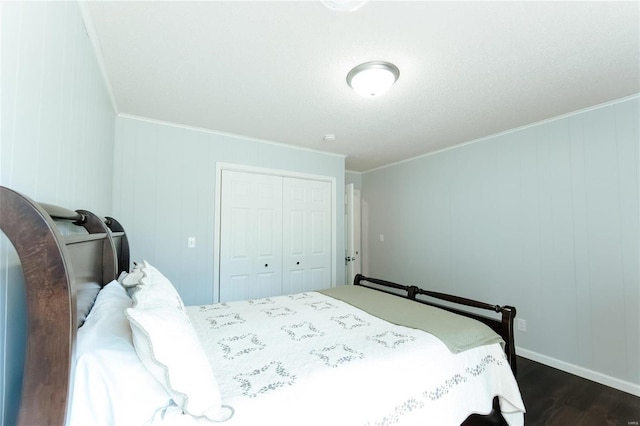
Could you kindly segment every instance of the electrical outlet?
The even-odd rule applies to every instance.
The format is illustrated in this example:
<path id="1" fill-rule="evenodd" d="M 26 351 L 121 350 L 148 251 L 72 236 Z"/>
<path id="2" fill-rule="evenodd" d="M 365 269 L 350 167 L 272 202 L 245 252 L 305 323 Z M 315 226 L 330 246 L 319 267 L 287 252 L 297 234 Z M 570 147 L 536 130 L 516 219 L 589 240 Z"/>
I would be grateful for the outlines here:
<path id="1" fill-rule="evenodd" d="M 190 248 L 195 248 L 196 246 L 196 241 L 195 237 L 188 237 L 188 243 L 187 247 Z"/>
<path id="2" fill-rule="evenodd" d="M 527 324 L 525 319 L 517 319 L 517 326 L 518 330 L 523 332 L 527 332 Z"/>

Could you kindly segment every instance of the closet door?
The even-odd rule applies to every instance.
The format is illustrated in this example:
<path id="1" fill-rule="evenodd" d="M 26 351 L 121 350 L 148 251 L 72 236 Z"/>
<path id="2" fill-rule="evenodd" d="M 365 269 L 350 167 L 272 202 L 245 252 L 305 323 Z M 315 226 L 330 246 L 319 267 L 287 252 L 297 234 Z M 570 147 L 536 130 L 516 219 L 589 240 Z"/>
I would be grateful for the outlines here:
<path id="1" fill-rule="evenodd" d="M 220 292 L 220 301 L 244 300 L 267 297 L 282 294 L 282 177 L 223 170 L 221 176 L 221 201 Z"/>
<path id="2" fill-rule="evenodd" d="M 283 183 L 283 294 L 322 289 L 331 287 L 331 184 L 328 182 L 284 177 Z"/>

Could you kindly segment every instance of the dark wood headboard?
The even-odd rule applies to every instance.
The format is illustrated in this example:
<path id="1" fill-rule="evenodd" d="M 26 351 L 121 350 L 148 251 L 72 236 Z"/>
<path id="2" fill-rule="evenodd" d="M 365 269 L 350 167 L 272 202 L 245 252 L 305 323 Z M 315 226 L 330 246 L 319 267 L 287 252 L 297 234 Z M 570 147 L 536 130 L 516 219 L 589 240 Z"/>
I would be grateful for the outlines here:
<path id="1" fill-rule="evenodd" d="M 69 393 L 72 357 L 77 327 L 76 295 L 79 289 L 90 283 L 107 284 L 129 268 L 129 250 L 127 237 L 121 225 L 113 218 L 102 219 L 87 210 L 72 211 L 46 204 L 38 204 L 26 196 L 0 185 L 0 228 L 13 245 L 20 259 L 24 276 L 27 307 L 27 340 L 19 421 L 20 425 L 65 425 Z M 54 221 L 66 221 L 85 230 L 81 233 L 63 236 Z"/>

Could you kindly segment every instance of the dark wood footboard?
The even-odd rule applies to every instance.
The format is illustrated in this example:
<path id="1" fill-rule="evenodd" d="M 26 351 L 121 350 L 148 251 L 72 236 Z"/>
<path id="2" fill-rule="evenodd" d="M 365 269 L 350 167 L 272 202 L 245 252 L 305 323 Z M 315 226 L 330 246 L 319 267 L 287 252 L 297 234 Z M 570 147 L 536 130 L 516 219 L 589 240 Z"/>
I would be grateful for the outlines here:
<path id="1" fill-rule="evenodd" d="M 354 280 L 354 285 L 359 285 L 397 296 L 406 298 L 417 302 L 436 307 L 480 321 L 488 326 L 501 336 L 505 343 L 505 354 L 515 376 L 517 372 L 514 338 L 514 319 L 516 315 L 516 308 L 512 306 L 505 306 L 493 305 L 478 301 L 457 296 L 425 290 L 415 286 L 407 286 L 358 274 Z M 501 315 L 500 319 L 493 318 L 427 300 L 417 296 L 423 296 L 448 302 L 453 304 L 492 311 Z M 383 289 L 390 288 L 404 292 L 400 293 Z M 367 283 L 373 284 L 377 286 L 366 285 Z"/>

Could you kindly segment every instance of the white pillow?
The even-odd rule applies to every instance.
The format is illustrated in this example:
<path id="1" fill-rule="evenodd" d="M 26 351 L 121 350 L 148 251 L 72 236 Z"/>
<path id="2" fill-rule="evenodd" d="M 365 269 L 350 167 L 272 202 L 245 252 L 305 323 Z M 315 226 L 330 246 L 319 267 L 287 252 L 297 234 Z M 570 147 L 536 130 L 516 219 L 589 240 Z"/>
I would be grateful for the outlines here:
<path id="1" fill-rule="evenodd" d="M 84 324 L 78 331 L 75 353 L 75 364 L 71 405 L 68 424 L 81 426 L 98 425 L 143 424 L 151 420 L 156 412 L 171 404 L 171 397 L 160 383 L 152 376 L 139 359 L 132 342 L 130 325 L 123 311 L 131 305 L 131 300 L 122 286 L 116 281 L 112 281 L 101 290 Z"/>
<path id="2" fill-rule="evenodd" d="M 152 267 L 146 266 L 141 269 L 145 275 L 133 296 L 134 306 L 125 311 L 131 325 L 134 345 L 142 362 L 156 379 L 162 383 L 175 402 L 185 413 L 197 418 L 203 417 L 216 421 L 226 420 L 230 415 L 229 408 L 221 406 L 220 392 L 206 355 L 185 311 L 182 301 L 168 279 Z"/>
<path id="3" fill-rule="evenodd" d="M 147 261 L 143 261 L 139 269 L 135 269 L 128 277 L 133 276 L 129 283 L 124 285 L 132 286 L 135 281 L 136 283 L 133 292 L 129 286 L 128 290 L 132 298 L 137 291 L 148 290 L 142 297 L 133 300 L 138 302 L 138 307 L 162 306 L 163 307 L 168 304 L 174 304 L 184 311 L 184 304 L 178 292 L 168 278 L 167 278 L 154 267 L 150 265 Z"/>
<path id="4" fill-rule="evenodd" d="M 129 272 L 125 274 L 122 274 L 118 281 L 126 288 L 132 287 L 138 285 L 143 277 L 143 273 L 142 273 L 141 269 L 143 265 L 139 263 L 135 263 L 133 269 Z"/>
<path id="5" fill-rule="evenodd" d="M 168 278 L 167 278 L 154 267 L 145 260 L 141 263 L 136 263 L 133 270 L 121 281 L 122 285 L 127 288 L 129 295 L 133 297 L 133 294 L 145 287 L 154 286 L 154 291 L 147 294 L 144 298 L 144 302 L 147 306 L 156 305 L 164 306 L 168 303 L 176 303 L 184 309 L 184 305 L 177 291 Z"/>

